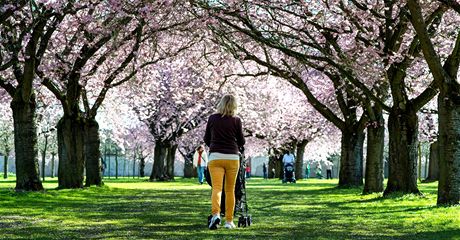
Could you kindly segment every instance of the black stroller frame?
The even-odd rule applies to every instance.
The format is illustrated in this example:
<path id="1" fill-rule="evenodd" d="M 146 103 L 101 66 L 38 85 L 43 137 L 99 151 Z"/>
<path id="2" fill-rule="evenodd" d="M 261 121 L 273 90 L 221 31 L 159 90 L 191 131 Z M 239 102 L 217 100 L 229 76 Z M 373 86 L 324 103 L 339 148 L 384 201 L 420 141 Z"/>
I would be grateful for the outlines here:
<path id="1" fill-rule="evenodd" d="M 246 181 L 246 173 L 245 175 L 246 167 L 246 163 L 243 151 L 241 152 L 239 163 L 240 164 L 235 186 L 235 207 L 234 216 L 238 216 L 238 227 L 246 227 L 252 225 L 252 217 L 249 213 L 249 209 L 247 200 Z M 222 191 L 221 206 L 221 214 L 225 214 L 225 193 L 226 192 Z M 212 181 L 211 183 L 209 171 L 207 171 L 205 175 L 206 175 L 206 180 L 209 185 L 212 186 Z M 208 218 L 208 226 L 212 216 L 211 214 Z"/>
<path id="2" fill-rule="evenodd" d="M 282 183 L 286 183 L 288 182 L 292 183 L 296 183 L 295 173 L 294 169 L 294 165 L 291 163 L 287 163 L 283 168 L 283 176 Z"/>
<path id="3" fill-rule="evenodd" d="M 240 166 L 238 174 L 237 181 L 235 188 L 235 194 L 236 202 L 234 215 L 239 215 L 238 222 L 238 227 L 246 227 L 252 225 L 252 217 L 249 213 L 249 210 L 247 201 L 246 180 L 246 169 L 247 163 L 245 160 L 244 154 L 240 154 Z M 239 184 L 240 188 L 238 192 L 237 189 Z M 238 193 L 240 196 L 236 197 Z M 238 178 L 240 181 L 238 183 Z"/>

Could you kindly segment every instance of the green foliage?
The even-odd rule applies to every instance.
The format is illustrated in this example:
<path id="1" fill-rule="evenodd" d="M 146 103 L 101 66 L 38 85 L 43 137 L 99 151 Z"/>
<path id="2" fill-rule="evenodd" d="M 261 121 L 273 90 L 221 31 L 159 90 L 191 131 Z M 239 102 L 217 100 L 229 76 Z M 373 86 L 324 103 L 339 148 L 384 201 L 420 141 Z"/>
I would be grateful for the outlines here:
<path id="1" fill-rule="evenodd" d="M 274 180 L 251 179 L 248 184 L 248 196 L 250 211 L 253 216 L 253 225 L 247 228 L 230 230 L 222 229 L 211 231 L 206 228 L 206 218 L 210 212 L 210 187 L 206 185 L 198 185 L 195 179 L 178 179 L 174 182 L 148 182 L 144 180 L 121 178 L 117 180 L 105 180 L 106 186 L 100 188 L 94 187 L 81 190 L 53 190 L 57 185 L 56 181 L 44 183 L 47 192 L 37 193 L 17 193 L 13 191 L 14 180 L 0 181 L 0 238 L 11 239 L 16 238 L 39 239 L 94 239 L 98 238 L 125 239 L 298 239 L 455 239 L 460 237 L 460 207 L 441 208 L 436 206 L 436 183 L 419 185 L 425 195 L 421 197 L 412 195 L 393 195 L 388 198 L 382 198 L 380 194 L 361 195 L 361 189 L 336 189 L 336 181 L 310 179 L 287 185 Z"/>

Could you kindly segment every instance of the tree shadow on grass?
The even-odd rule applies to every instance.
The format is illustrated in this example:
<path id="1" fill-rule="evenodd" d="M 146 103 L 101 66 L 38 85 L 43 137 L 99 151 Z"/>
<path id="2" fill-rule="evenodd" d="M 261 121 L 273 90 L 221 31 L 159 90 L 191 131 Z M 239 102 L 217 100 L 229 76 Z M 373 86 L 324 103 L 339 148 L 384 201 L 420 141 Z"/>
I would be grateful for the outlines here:
<path id="1" fill-rule="evenodd" d="M 134 183 L 145 182 L 149 182 L 149 179 L 133 179 L 122 178 L 118 179 L 105 179 L 103 180 L 104 184 L 117 183 Z"/>
<path id="2" fill-rule="evenodd" d="M 169 226 L 165 223 L 161 224 L 147 226 L 145 225 L 131 224 L 118 225 L 114 224 L 94 225 L 84 225 L 77 228 L 72 228 L 59 226 L 51 227 L 35 226 L 31 225 L 20 229 L 8 229 L 3 232 L 6 236 L 23 236 L 24 238 L 45 239 L 73 239 L 77 238 L 81 239 L 85 238 L 96 239 L 319 239 L 396 239 L 379 233 L 371 234 L 354 233 L 345 228 L 335 229 L 330 229 L 326 226 L 322 226 L 317 224 L 308 225 L 304 224 L 298 224 L 294 222 L 287 227 L 278 225 L 266 226 L 257 226 L 257 224 L 250 227 L 231 230 L 224 229 L 220 229 L 213 231 L 208 230 L 204 224 L 186 223 L 181 225 Z"/>
<path id="3" fill-rule="evenodd" d="M 16 180 L 6 180 L 2 179 L 4 180 L 0 180 L 0 183 L 16 183 Z"/>
<path id="4" fill-rule="evenodd" d="M 460 238 L 460 229 L 445 229 L 447 230 L 433 231 L 426 231 L 413 234 L 406 234 L 398 238 L 399 239 L 409 240 L 413 239 L 416 240 L 420 239 L 429 240 L 433 239 L 434 240 L 448 240 L 453 239 L 451 240 L 456 240 Z"/>
<path id="5" fill-rule="evenodd" d="M 271 184 L 265 189 L 248 187 L 248 198 L 251 214 L 253 214 L 254 225 L 246 229 L 209 231 L 205 226 L 206 218 L 210 210 L 210 190 L 202 188 L 170 189 L 146 189 L 125 189 L 112 187 L 94 188 L 79 190 L 50 190 L 44 193 L 28 193 L 13 195 L 4 190 L 0 190 L 0 216 L 21 216 L 17 219 L 13 218 L 3 222 L 12 226 L 20 226 L 10 229 L 0 229 L 0 234 L 9 238 L 38 238 L 47 239 L 78 238 L 101 239 L 109 238 L 200 239 L 214 238 L 241 239 L 397 239 L 401 236 L 410 236 L 412 229 L 404 229 L 398 221 L 392 222 L 398 212 L 403 217 L 407 214 L 431 208 L 404 205 L 392 206 L 378 204 L 385 199 L 374 198 L 368 199 L 360 195 L 360 189 L 338 189 L 329 184 L 311 184 L 315 189 L 310 189 L 303 185 L 299 187 Z M 379 223 L 362 225 L 357 218 L 368 218 Z M 387 232 L 388 229 L 402 232 L 397 234 Z M 180 186 L 188 186 L 189 183 L 179 183 Z"/>

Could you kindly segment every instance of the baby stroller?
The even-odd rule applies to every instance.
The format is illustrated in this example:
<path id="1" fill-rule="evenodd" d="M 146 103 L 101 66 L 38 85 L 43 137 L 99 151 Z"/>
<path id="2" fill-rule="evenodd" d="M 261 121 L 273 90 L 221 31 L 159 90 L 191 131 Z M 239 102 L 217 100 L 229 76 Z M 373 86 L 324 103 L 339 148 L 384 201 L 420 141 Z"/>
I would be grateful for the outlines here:
<path id="1" fill-rule="evenodd" d="M 238 227 L 244 227 L 252 225 L 252 217 L 249 212 L 247 201 L 246 184 L 246 163 L 243 153 L 240 156 L 240 166 L 235 187 L 235 197 L 236 201 L 235 206 L 235 213 L 234 211 L 235 216 L 239 215 L 238 222 Z"/>
<path id="2" fill-rule="evenodd" d="M 249 213 L 249 210 L 247 202 L 246 187 L 246 174 L 245 176 L 246 164 L 244 154 L 240 154 L 240 166 L 236 180 L 235 187 L 235 208 L 234 215 L 238 216 L 238 227 L 244 227 L 252 225 L 252 217 Z M 222 191 L 221 202 L 221 215 L 225 215 L 225 193 L 226 192 Z M 205 174 L 207 183 L 212 186 L 211 178 L 208 170 Z M 208 221 L 207 225 L 209 225 L 212 215 L 208 215 Z"/>
<path id="3" fill-rule="evenodd" d="M 284 176 L 282 182 L 285 183 L 289 182 L 292 183 L 296 183 L 294 168 L 293 164 L 291 163 L 287 163 L 284 167 Z"/>

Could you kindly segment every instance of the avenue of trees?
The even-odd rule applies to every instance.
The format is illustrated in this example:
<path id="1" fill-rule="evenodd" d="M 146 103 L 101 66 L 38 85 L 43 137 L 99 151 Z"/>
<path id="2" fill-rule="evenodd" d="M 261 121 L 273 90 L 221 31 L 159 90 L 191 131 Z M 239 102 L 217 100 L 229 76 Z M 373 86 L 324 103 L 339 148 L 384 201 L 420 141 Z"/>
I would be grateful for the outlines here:
<path id="1" fill-rule="evenodd" d="M 451 205 L 460 203 L 460 87 L 458 82 L 460 59 L 460 2 L 451 0 L 365 1 L 361 0 L 283 1 L 242 0 L 235 1 L 173 0 L 91 1 L 10 0 L 0 3 L 0 151 L 4 157 L 5 175 L 9 156 L 14 156 L 16 168 L 16 191 L 39 191 L 43 189 L 40 173 L 44 176 L 45 168 L 39 169 L 39 158 L 44 168 L 46 156 L 51 156 L 52 170 L 56 164 L 59 188 L 81 188 L 85 186 L 102 185 L 102 171 L 108 155 L 121 152 L 133 160 L 133 177 L 136 167 L 143 178 L 147 159 L 153 159 L 150 181 L 173 180 L 176 154 L 186 158 L 185 176 L 194 176 L 189 160 L 196 146 L 201 144 L 204 124 L 222 94 L 230 92 L 237 95 L 241 106 L 240 113 L 248 143 L 248 152 L 263 151 L 270 156 L 269 169 L 280 169 L 279 158 L 285 150 L 296 151 L 296 175 L 300 177 L 305 153 L 310 142 L 321 140 L 340 152 L 339 187 L 364 186 L 363 193 L 383 192 L 387 195 L 396 192 L 420 194 L 417 184 L 420 173 L 421 141 L 431 143 L 429 180 L 439 180 L 438 205 Z M 388 156 L 388 184 L 384 186 L 384 164 L 386 152 Z"/>

